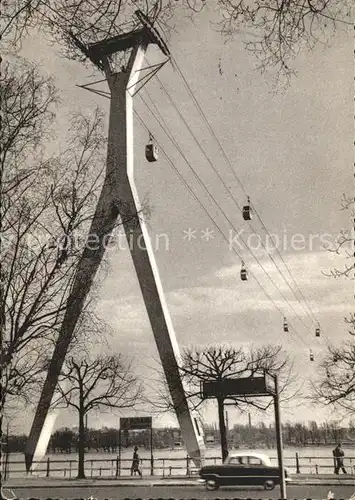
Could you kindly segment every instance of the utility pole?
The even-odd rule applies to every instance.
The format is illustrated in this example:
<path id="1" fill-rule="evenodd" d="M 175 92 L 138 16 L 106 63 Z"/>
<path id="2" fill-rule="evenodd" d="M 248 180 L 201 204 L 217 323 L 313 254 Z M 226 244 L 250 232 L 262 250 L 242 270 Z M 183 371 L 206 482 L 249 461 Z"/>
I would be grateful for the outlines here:
<path id="1" fill-rule="evenodd" d="M 3 489 L 3 480 L 6 479 L 6 470 L 8 458 L 4 453 L 4 446 L 5 444 L 3 428 L 4 421 L 3 417 L 4 413 L 6 394 L 6 385 L 8 382 L 9 365 L 10 361 L 6 359 L 7 350 L 5 337 L 6 337 L 5 294 L 4 295 L 5 277 L 1 260 L 0 262 L 0 500 L 7 500 L 7 497 Z M 2 188 L 2 177 L 3 173 L 1 170 L 0 177 L 0 198 L 1 200 Z M 7 448 L 8 446 L 8 434 L 9 424 L 7 424 Z M 1 226 L 1 216 L 0 218 L 0 230 Z"/>
<path id="2" fill-rule="evenodd" d="M 282 431 L 280 414 L 279 395 L 279 391 L 278 378 L 275 374 L 275 393 L 273 397 L 274 399 L 275 420 L 276 432 L 277 444 L 278 460 L 278 464 L 280 476 L 280 487 L 281 499 L 287 499 L 286 492 L 286 486 L 284 469 L 283 456 L 283 448 Z"/>
<path id="3" fill-rule="evenodd" d="M 197 418 L 190 410 L 179 372 L 180 355 L 175 334 L 165 298 L 147 226 L 143 219 L 141 206 L 134 180 L 133 149 L 133 95 L 139 91 L 138 86 L 148 75 L 141 77 L 142 66 L 146 49 L 150 43 L 156 44 L 169 61 L 170 53 L 165 43 L 148 18 L 140 11 L 136 11 L 136 15 L 142 26 L 141 28 L 86 46 L 73 34 L 72 39 L 77 46 L 105 76 L 110 92 L 96 92 L 110 98 L 110 109 L 106 173 L 102 189 L 90 229 L 90 235 L 94 235 L 98 244 L 93 248 L 85 248 L 79 262 L 61 327 L 28 440 L 25 454 L 27 471 L 31 467 L 34 455 L 47 439 L 51 429 L 45 430 L 46 420 L 60 372 L 77 323 L 104 255 L 110 237 L 120 218 L 129 242 L 129 247 L 164 372 L 188 453 L 197 466 L 201 465 L 204 448 L 203 438 L 197 424 Z M 113 54 L 131 50 L 128 64 L 118 72 L 114 71 L 111 66 Z M 152 76 L 163 64 L 150 67 Z M 94 91 L 86 86 L 82 87 Z"/>
<path id="4" fill-rule="evenodd" d="M 151 476 L 155 475 L 154 474 L 154 464 L 153 447 L 153 428 L 151 425 L 150 432 L 150 458 Z"/>
<path id="5" fill-rule="evenodd" d="M 222 462 L 224 462 L 228 456 L 228 446 L 227 433 L 225 417 L 224 408 L 224 397 L 217 397 L 217 401 L 219 421 L 220 439 L 222 459 Z"/>

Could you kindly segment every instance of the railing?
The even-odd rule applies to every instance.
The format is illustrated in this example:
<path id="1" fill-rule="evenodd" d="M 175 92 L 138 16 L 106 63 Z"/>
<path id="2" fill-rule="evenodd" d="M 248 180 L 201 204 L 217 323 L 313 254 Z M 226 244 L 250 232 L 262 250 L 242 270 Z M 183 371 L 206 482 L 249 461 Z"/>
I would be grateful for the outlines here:
<path id="1" fill-rule="evenodd" d="M 304 469 L 309 469 L 309 473 L 313 474 L 326 473 L 333 473 L 335 468 L 336 462 L 334 458 L 325 457 L 321 457 L 307 456 L 299 457 L 299 455 L 296 451 L 295 456 L 295 472 L 298 474 L 305 472 Z M 351 474 L 355 474 L 355 457 L 345 457 L 344 460 L 344 465 L 345 469 L 350 469 L 347 471 Z M 285 466 L 287 467 L 287 463 Z M 326 471 L 323 469 L 327 469 Z"/>
<path id="2" fill-rule="evenodd" d="M 198 474 L 198 470 L 190 457 L 181 458 L 173 457 L 171 458 L 143 458 L 141 462 L 141 468 L 143 476 L 178 477 L 192 477 Z M 114 478 L 127 477 L 131 475 L 131 469 L 132 459 L 118 457 L 113 458 L 85 459 L 85 476 L 92 478 Z M 292 473 L 303 474 L 328 474 L 334 473 L 334 459 L 329 457 L 301 456 L 296 452 L 294 456 L 284 456 L 284 464 Z M 75 478 L 77 474 L 78 459 L 55 459 L 48 457 L 46 461 L 34 462 L 34 474 L 47 477 Z M 8 460 L 6 470 L 3 471 L 5 478 L 13 477 L 17 474 L 23 475 L 26 471 L 24 462 Z M 355 457 L 346 457 L 343 462 L 348 473 L 355 474 Z M 220 457 L 205 457 L 205 465 L 222 463 Z M 277 466 L 277 458 L 271 458 L 272 463 Z"/>

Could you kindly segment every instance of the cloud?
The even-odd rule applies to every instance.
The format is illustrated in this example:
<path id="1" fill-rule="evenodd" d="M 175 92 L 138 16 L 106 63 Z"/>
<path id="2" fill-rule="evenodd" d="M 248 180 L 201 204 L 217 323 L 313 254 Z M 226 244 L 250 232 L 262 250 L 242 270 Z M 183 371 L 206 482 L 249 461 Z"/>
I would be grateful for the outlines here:
<path id="1" fill-rule="evenodd" d="M 297 276 L 297 282 L 302 293 L 307 299 L 307 306 L 286 270 L 284 275 L 296 295 L 294 295 L 277 270 L 269 260 L 262 263 L 273 282 L 277 284 L 277 289 L 267 278 L 260 276 L 261 272 L 258 266 L 252 266 L 250 272 L 256 276 L 272 300 L 271 301 L 251 275 L 249 282 L 242 283 L 239 278 L 240 265 L 226 266 L 203 277 L 204 284 L 176 289 L 167 293 L 166 298 L 175 327 L 185 337 L 189 337 L 193 340 L 199 340 L 203 335 L 202 330 L 211 332 L 212 328 L 220 333 L 225 340 L 234 341 L 236 328 L 244 334 L 258 338 L 260 331 L 281 331 L 280 311 L 286 315 L 288 320 L 299 328 L 302 321 L 313 328 L 314 321 L 310 309 L 322 321 L 322 316 L 331 317 L 331 324 L 339 323 L 343 328 L 343 317 L 352 310 L 351 294 L 340 280 L 334 280 L 322 275 L 322 270 L 334 262 L 334 255 L 325 252 L 289 255 L 284 259 L 293 276 Z M 151 329 L 141 295 L 134 294 L 117 299 L 108 299 L 101 302 L 102 311 L 111 316 L 120 331 L 124 332 L 131 331 L 131 341 L 139 337 L 140 333 Z M 144 342 L 140 336 L 139 341 Z"/>

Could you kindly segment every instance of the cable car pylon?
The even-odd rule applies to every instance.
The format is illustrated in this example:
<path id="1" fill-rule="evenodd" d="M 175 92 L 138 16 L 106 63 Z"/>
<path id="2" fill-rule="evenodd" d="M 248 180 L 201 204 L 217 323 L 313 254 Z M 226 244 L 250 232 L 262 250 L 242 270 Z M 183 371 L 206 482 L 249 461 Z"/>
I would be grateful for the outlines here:
<path id="1" fill-rule="evenodd" d="M 146 50 L 150 42 L 158 45 L 164 55 L 169 57 L 170 53 L 165 43 L 148 18 L 141 12 L 137 10 L 136 15 L 142 24 L 141 28 L 86 46 L 73 37 L 73 41 L 105 76 L 109 87 L 110 111 L 106 168 L 104 181 L 89 232 L 97 236 L 99 244 L 92 248 L 86 247 L 81 255 L 68 299 L 63 321 L 57 339 L 25 449 L 26 470 L 30 471 L 34 459 L 40 454 L 44 456 L 52 428 L 48 423 L 49 411 L 62 367 L 78 321 L 105 253 L 106 243 L 117 225 L 117 220 L 120 216 L 127 238 L 130 242 L 129 247 L 167 383 L 188 454 L 199 468 L 204 454 L 203 428 L 198 425 L 198 417 L 190 409 L 179 371 L 181 361 L 177 341 L 164 294 L 147 226 L 142 217 L 137 215 L 142 213 L 140 201 L 134 180 L 133 129 L 133 96 L 137 91 L 136 87 L 141 82 L 140 75 Z M 127 66 L 117 72 L 111 67 L 112 55 L 127 50 L 131 50 Z"/>

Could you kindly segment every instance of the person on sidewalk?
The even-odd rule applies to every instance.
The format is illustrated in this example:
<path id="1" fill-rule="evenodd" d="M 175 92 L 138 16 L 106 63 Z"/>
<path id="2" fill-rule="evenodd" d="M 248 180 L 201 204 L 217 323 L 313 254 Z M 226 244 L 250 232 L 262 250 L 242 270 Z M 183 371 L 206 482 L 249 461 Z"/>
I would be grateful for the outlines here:
<path id="1" fill-rule="evenodd" d="M 138 453 L 138 447 L 136 446 L 135 445 L 134 450 L 132 463 L 131 470 L 131 476 L 135 474 L 137 471 L 140 476 L 142 479 L 142 473 L 140 469 L 140 459 Z"/>
<path id="2" fill-rule="evenodd" d="M 335 463 L 335 471 L 334 469 L 335 474 L 339 474 L 340 468 L 344 474 L 348 474 L 344 466 L 344 452 L 341 447 L 341 446 L 340 442 L 335 449 L 333 451 L 333 455 Z"/>

